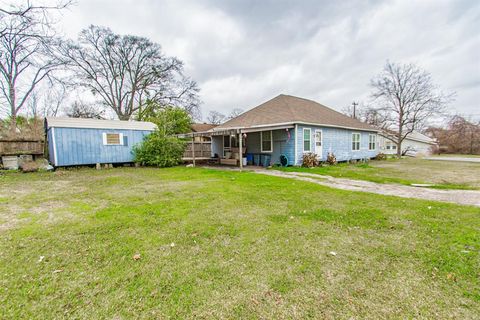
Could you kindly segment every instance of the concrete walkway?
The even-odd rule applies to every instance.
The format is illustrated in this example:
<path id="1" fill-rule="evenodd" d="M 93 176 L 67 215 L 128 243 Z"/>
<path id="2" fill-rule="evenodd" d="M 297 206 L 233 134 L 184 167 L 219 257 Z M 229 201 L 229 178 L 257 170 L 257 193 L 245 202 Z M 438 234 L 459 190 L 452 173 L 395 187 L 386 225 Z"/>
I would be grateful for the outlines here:
<path id="1" fill-rule="evenodd" d="M 448 161 L 463 162 L 467 162 L 480 163 L 480 157 L 426 157 L 422 159 L 428 160 L 441 161 Z"/>
<path id="2" fill-rule="evenodd" d="M 252 169 L 248 168 L 243 171 L 255 172 L 254 173 L 291 179 L 305 181 L 329 187 L 345 190 L 365 192 L 401 197 L 454 203 L 464 205 L 471 205 L 480 207 L 480 191 L 472 190 L 444 190 L 410 186 L 395 184 L 383 184 L 360 180 L 354 180 L 301 172 L 287 172 L 275 170 L 269 170 L 257 168 Z M 205 167 L 210 169 L 229 170 L 239 171 L 239 168 L 219 167 Z"/>

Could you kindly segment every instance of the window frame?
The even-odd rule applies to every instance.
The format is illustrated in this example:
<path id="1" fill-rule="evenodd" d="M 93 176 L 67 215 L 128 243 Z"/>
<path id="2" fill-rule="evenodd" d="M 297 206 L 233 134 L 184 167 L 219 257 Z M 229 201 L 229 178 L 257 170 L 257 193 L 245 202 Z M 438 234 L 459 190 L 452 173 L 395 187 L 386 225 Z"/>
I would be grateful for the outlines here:
<path id="1" fill-rule="evenodd" d="M 377 150 L 377 135 L 375 134 L 369 134 L 369 151 L 372 151 Z M 373 142 L 372 140 L 373 137 Z M 373 149 L 372 147 L 373 144 Z"/>
<path id="2" fill-rule="evenodd" d="M 302 135 L 302 140 L 303 144 L 302 149 L 303 147 L 303 153 L 310 152 L 312 152 L 312 147 L 311 143 L 312 139 L 312 133 L 311 135 L 312 129 L 310 128 L 303 128 Z M 305 136 L 305 131 L 309 131 L 309 138 L 308 140 L 309 144 L 309 149 L 307 150 L 305 150 L 305 141 L 306 143 Z"/>
<path id="3" fill-rule="evenodd" d="M 352 132 L 351 139 L 351 150 L 354 151 L 360 151 L 361 149 L 361 133 L 359 132 Z M 358 134 L 358 140 L 357 142 L 354 138 L 354 136 L 357 136 Z M 357 144 L 358 144 L 358 149 L 353 147 Z"/>
<path id="4" fill-rule="evenodd" d="M 273 132 L 272 130 L 269 130 L 265 131 L 261 131 L 260 134 L 260 140 L 261 152 L 264 153 L 272 153 L 273 151 Z M 270 150 L 264 150 L 263 141 L 264 141 L 263 136 L 264 133 L 270 133 Z M 268 141 L 267 139 L 266 141 Z"/>
<path id="5" fill-rule="evenodd" d="M 124 137 L 123 133 L 113 132 L 103 132 L 102 135 L 103 145 L 108 146 L 123 146 L 124 144 Z M 118 135 L 119 139 L 119 143 L 117 144 L 118 143 L 111 144 L 113 143 L 108 143 L 107 135 Z"/>

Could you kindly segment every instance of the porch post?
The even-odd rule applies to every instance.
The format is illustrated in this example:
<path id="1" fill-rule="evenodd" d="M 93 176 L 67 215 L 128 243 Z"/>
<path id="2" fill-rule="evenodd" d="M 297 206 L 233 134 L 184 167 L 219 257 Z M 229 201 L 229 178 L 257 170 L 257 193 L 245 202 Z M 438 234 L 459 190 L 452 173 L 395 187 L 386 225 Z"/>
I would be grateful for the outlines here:
<path id="1" fill-rule="evenodd" d="M 193 165 L 195 168 L 195 145 L 194 134 L 192 134 L 192 155 Z"/>
<path id="2" fill-rule="evenodd" d="M 240 129 L 238 134 L 239 138 L 239 159 L 239 165 L 241 171 L 243 168 L 243 155 L 242 150 L 243 152 L 242 143 L 242 133 Z"/>

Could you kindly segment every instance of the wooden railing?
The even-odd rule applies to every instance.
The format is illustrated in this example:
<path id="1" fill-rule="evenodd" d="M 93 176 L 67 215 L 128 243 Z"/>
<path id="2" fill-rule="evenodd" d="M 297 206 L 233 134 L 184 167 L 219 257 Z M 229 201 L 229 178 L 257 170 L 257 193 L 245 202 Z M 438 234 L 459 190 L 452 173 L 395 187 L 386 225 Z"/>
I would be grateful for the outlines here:
<path id="1" fill-rule="evenodd" d="M 195 153 L 195 158 L 211 158 L 211 142 L 194 142 L 194 143 L 190 141 L 190 142 L 187 143 L 187 147 L 184 153 L 183 158 L 184 160 L 193 159 L 193 149 Z"/>
<path id="2" fill-rule="evenodd" d="M 20 155 L 25 154 L 38 155 L 42 155 L 44 152 L 44 142 L 40 140 L 28 140 L 20 139 L 16 140 L 4 139 L 0 139 L 0 155 Z"/>

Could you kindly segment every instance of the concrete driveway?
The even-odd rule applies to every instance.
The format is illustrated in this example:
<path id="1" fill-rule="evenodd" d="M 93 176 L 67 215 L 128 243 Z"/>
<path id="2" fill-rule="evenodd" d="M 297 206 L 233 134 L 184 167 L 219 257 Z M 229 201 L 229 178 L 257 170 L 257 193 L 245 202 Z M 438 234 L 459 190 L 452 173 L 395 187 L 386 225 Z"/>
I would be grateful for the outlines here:
<path id="1" fill-rule="evenodd" d="M 426 157 L 422 159 L 428 160 L 441 161 L 450 161 L 463 162 L 467 162 L 480 163 L 480 157 Z"/>

